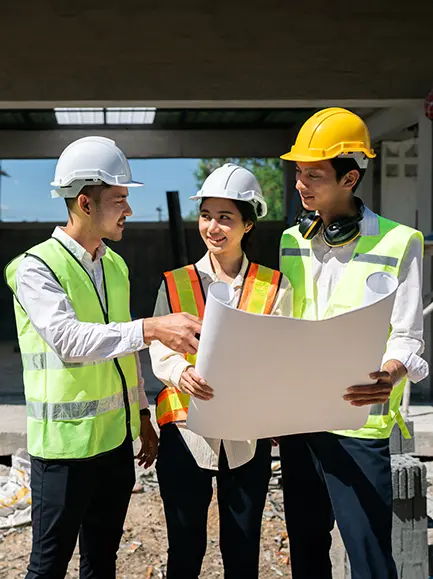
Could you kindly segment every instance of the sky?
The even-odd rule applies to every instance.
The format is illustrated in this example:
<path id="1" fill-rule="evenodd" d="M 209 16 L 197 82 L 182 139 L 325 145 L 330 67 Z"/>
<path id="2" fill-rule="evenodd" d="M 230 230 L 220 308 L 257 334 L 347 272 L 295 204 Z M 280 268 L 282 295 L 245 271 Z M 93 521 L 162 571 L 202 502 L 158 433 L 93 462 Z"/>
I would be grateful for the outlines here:
<path id="1" fill-rule="evenodd" d="M 8 160 L 0 161 L 1 167 L 10 177 L 0 177 L 0 200 L 1 220 L 6 221 L 41 221 L 62 222 L 66 220 L 66 208 L 62 199 L 51 199 L 50 184 L 54 176 L 56 160 L 45 160 Z M 194 172 L 198 165 L 198 159 L 132 159 L 130 162 L 133 179 L 145 183 L 144 187 L 130 189 L 130 204 L 135 214 L 129 219 L 139 221 L 158 221 L 157 207 L 162 207 L 162 220 L 168 220 L 166 196 L 165 192 L 169 190 L 178 190 L 182 215 L 187 216 L 195 207 L 195 202 L 187 199 L 197 191 Z"/>

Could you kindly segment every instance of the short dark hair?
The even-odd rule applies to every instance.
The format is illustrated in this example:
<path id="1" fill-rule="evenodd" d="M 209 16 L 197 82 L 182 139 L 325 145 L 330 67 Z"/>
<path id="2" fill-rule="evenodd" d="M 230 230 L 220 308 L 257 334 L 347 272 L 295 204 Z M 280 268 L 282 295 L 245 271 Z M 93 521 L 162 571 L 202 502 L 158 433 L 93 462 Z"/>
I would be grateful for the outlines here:
<path id="1" fill-rule="evenodd" d="M 356 184 L 352 189 L 353 194 L 359 186 L 365 174 L 366 169 L 361 169 L 354 158 L 341 158 L 337 158 L 329 159 L 336 173 L 336 179 L 338 183 L 346 174 L 353 170 L 357 170 L 359 173 L 359 178 Z"/>
<path id="2" fill-rule="evenodd" d="M 256 211 L 254 207 L 251 203 L 245 201 L 233 200 L 233 201 L 241 214 L 244 223 L 250 221 L 254 224 L 249 232 L 245 233 L 241 241 L 241 248 L 245 253 L 250 244 L 252 235 L 257 223 L 257 216 Z"/>
<path id="3" fill-rule="evenodd" d="M 101 195 L 103 190 L 112 186 L 107 184 L 103 183 L 99 185 L 88 185 L 82 188 L 76 197 L 72 198 L 66 198 L 65 201 L 69 213 L 80 194 L 85 194 L 93 198 L 97 206 L 99 204 Z"/>
<path id="4" fill-rule="evenodd" d="M 253 226 L 249 232 L 245 233 L 241 241 L 241 248 L 245 253 L 250 243 L 252 233 L 256 226 L 257 220 L 257 215 L 254 207 L 250 202 L 236 200 L 232 200 L 234 204 L 235 204 L 241 215 L 243 222 L 246 223 L 249 221 L 253 223 Z M 205 200 L 204 198 L 200 204 L 200 210 Z"/>

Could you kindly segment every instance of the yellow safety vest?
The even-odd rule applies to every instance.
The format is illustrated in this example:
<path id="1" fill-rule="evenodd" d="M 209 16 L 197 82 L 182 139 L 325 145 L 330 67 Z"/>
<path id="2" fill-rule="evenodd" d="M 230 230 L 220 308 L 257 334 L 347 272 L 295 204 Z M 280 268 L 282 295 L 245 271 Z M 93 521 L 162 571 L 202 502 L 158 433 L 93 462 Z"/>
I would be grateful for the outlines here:
<path id="1" fill-rule="evenodd" d="M 328 303 L 322 319 L 325 319 L 362 306 L 366 277 L 375 272 L 388 272 L 398 277 L 402 260 L 412 237 L 419 237 L 422 243 L 423 238 L 421 233 L 413 229 L 378 216 L 379 235 L 361 236 L 358 240 L 350 260 Z M 281 244 L 281 270 L 290 279 L 294 293 L 294 318 L 318 320 L 317 293 L 312 273 L 312 258 L 311 241 L 305 240 L 296 225 L 283 233 Z M 395 421 L 397 421 L 405 436 L 410 436 L 399 409 L 406 378 L 394 387 L 389 401 L 385 404 L 373 405 L 367 422 L 363 428 L 355 431 L 349 430 L 336 432 L 342 435 L 363 438 L 386 438 L 390 436 Z"/>
<path id="2" fill-rule="evenodd" d="M 282 276 L 281 272 L 254 263 L 250 263 L 246 272 L 243 287 L 238 305 L 238 309 L 257 314 L 270 314 L 277 298 Z M 164 274 L 168 300 L 171 312 L 175 313 L 184 312 L 203 318 L 205 305 L 205 296 L 199 273 L 194 265 L 189 265 L 184 267 Z M 159 427 L 171 422 L 184 422 L 187 417 L 190 396 L 181 392 L 176 387 L 166 387 L 158 394 L 156 414 Z M 195 366 L 196 356 L 186 355 L 186 359 Z"/>
<path id="3" fill-rule="evenodd" d="M 135 355 L 124 356 L 118 359 L 86 363 L 65 363 L 37 333 L 16 296 L 16 272 L 19 265 L 26 256 L 33 256 L 48 267 L 69 298 L 79 321 L 102 324 L 113 322 L 125 322 L 130 320 L 128 271 L 125 263 L 121 257 L 108 248 L 106 254 L 102 259 L 106 294 L 107 313 L 105 313 L 98 294 L 91 278 L 72 253 L 57 240 L 52 238 L 14 259 L 5 269 L 6 280 L 14 295 L 14 305 L 19 343 L 22 357 L 24 381 L 28 418 L 27 422 L 28 448 L 30 455 L 47 459 L 80 459 L 89 458 L 116 448 L 122 444 L 129 430 L 133 438 L 138 437 L 140 425 L 138 397 L 138 379 Z"/>

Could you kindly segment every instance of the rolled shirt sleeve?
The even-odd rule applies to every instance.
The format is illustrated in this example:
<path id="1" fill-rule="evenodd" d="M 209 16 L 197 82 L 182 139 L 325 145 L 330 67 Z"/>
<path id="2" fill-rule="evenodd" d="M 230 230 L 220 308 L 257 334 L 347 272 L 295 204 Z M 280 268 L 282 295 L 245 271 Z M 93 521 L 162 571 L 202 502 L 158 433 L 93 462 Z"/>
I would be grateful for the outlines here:
<path id="1" fill-rule="evenodd" d="M 397 290 L 391 321 L 392 330 L 387 343 L 386 351 L 383 357 L 382 364 L 392 359 L 398 360 L 406 367 L 408 379 L 415 384 L 428 376 L 429 370 L 428 363 L 420 356 L 424 351 L 423 328 L 422 276 L 422 244 L 418 236 L 414 235 L 411 239 L 402 262 L 399 275 L 399 286 Z"/>
<path id="2" fill-rule="evenodd" d="M 69 298 L 59 283 L 53 278 L 51 273 L 45 265 L 31 257 L 26 257 L 19 266 L 17 272 L 17 299 L 27 314 L 34 328 L 43 339 L 64 362 L 72 363 L 81 362 L 92 362 L 129 355 L 145 347 L 143 336 L 143 321 L 139 320 L 128 322 L 103 324 L 82 322 L 78 320 Z"/>
<path id="3" fill-rule="evenodd" d="M 167 347 L 158 341 L 154 341 L 149 345 L 149 350 L 153 372 L 158 379 L 162 381 L 165 385 L 178 387 L 181 376 L 185 369 L 192 365 L 180 354 Z M 167 315 L 171 313 L 166 292 L 164 283 L 162 283 L 157 296 L 156 304 L 154 310 L 154 317 Z"/>

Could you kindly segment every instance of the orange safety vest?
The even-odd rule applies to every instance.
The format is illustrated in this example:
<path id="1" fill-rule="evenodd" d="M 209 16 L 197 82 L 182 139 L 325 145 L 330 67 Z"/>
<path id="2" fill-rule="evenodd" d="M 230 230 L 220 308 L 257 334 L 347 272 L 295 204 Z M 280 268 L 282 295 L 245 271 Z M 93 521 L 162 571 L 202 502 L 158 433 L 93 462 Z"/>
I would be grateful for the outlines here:
<path id="1" fill-rule="evenodd" d="M 261 314 L 270 314 L 275 303 L 282 278 L 282 273 L 254 263 L 250 263 L 246 272 L 239 302 L 238 309 L 252 313 Z M 189 265 L 172 271 L 164 273 L 168 302 L 172 313 L 187 312 L 202 319 L 204 314 L 205 302 L 206 297 L 201 283 L 201 279 L 195 265 Z M 164 387 L 157 397 L 156 416 L 159 427 L 172 422 L 185 422 L 187 417 L 190 396 L 181 392 L 175 387 Z M 185 354 L 185 358 L 193 365 L 195 365 L 196 355 Z"/>

